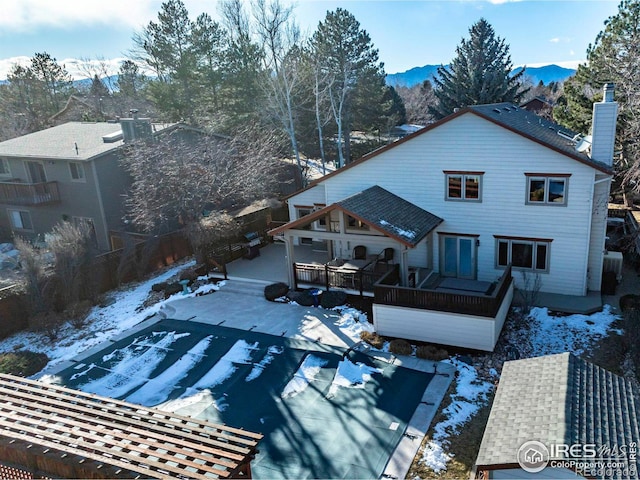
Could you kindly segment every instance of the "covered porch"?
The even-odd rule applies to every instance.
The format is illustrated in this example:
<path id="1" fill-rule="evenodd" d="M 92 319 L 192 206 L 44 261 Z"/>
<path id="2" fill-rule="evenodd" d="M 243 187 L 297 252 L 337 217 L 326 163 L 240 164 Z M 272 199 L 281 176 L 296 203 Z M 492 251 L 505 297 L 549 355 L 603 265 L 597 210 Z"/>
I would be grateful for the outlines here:
<path id="1" fill-rule="evenodd" d="M 299 218 L 268 232 L 285 244 L 288 259 L 298 258 L 297 249 L 309 246 L 320 255 L 321 260 L 312 262 L 290 261 L 288 265 L 288 282 L 293 288 L 314 286 L 327 289 L 338 288 L 365 295 L 373 296 L 374 285 L 393 267 L 397 266 L 402 285 L 415 287 L 429 276 L 433 263 L 433 231 L 444 220 L 378 186 L 374 186 L 328 206 L 318 207 L 296 206 Z"/>

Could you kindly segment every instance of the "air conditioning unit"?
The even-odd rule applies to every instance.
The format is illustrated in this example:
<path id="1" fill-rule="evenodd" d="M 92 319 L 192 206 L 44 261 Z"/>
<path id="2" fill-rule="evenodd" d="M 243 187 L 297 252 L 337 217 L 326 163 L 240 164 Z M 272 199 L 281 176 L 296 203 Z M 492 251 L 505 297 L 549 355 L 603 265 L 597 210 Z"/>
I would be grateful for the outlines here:
<path id="1" fill-rule="evenodd" d="M 622 252 L 607 251 L 604 255 L 603 262 L 603 272 L 609 272 L 607 271 L 615 272 L 617 281 L 619 282 L 622 280 L 623 262 L 623 256 Z"/>

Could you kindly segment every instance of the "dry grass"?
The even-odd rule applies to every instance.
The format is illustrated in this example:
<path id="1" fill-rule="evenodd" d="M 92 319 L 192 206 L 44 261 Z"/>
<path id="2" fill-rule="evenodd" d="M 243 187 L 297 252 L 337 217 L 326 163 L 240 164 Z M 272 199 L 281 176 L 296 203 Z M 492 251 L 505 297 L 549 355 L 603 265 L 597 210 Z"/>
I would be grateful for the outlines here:
<path id="1" fill-rule="evenodd" d="M 440 361 L 448 358 L 449 356 L 448 352 L 441 348 L 436 347 L 435 345 L 418 345 L 416 348 L 416 357 L 423 359 L 426 359 L 434 361 Z"/>
<path id="2" fill-rule="evenodd" d="M 381 349 L 384 345 L 385 339 L 381 336 L 374 332 L 362 331 L 360 334 L 360 339 L 377 349 Z"/>
<path id="3" fill-rule="evenodd" d="M 451 394 L 456 391 L 455 380 L 449 388 L 442 402 L 427 434 L 424 439 L 419 452 L 416 456 L 408 473 L 407 478 L 456 480 L 469 478 L 475 462 L 489 414 L 493 396 L 489 397 L 489 402 L 481 408 L 478 412 L 459 428 L 459 433 L 448 437 L 449 445 L 446 449 L 447 453 L 453 457 L 447 464 L 447 470 L 443 471 L 438 474 L 421 462 L 422 454 L 425 444 L 431 440 L 434 426 L 447 418 L 442 412 L 452 403 Z"/>
<path id="4" fill-rule="evenodd" d="M 395 354 L 402 355 L 411 355 L 412 351 L 412 347 L 410 343 L 403 339 L 395 339 L 390 341 L 389 346 L 389 351 Z"/>

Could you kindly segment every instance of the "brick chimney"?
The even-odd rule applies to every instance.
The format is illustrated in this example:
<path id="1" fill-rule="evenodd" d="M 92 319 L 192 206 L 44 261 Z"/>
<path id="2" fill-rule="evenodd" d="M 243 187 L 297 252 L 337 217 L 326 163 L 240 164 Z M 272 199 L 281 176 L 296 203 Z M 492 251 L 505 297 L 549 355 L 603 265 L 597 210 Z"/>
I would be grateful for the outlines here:
<path id="1" fill-rule="evenodd" d="M 615 141 L 618 105 L 614 100 L 614 93 L 615 85 L 612 83 L 606 83 L 603 88 L 603 100 L 593 104 L 591 159 L 607 164 L 612 167 Z"/>

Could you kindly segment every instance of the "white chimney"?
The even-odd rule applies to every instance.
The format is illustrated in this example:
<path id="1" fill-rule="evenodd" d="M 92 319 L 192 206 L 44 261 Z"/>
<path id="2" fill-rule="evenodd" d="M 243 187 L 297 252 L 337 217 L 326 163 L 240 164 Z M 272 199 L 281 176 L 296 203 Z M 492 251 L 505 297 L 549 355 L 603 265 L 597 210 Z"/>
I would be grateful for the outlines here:
<path id="1" fill-rule="evenodd" d="M 607 164 L 612 167 L 615 141 L 618 105 L 614 100 L 614 93 L 615 85 L 611 83 L 604 84 L 603 99 L 601 102 L 596 102 L 593 106 L 591 159 Z"/>

